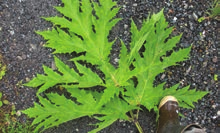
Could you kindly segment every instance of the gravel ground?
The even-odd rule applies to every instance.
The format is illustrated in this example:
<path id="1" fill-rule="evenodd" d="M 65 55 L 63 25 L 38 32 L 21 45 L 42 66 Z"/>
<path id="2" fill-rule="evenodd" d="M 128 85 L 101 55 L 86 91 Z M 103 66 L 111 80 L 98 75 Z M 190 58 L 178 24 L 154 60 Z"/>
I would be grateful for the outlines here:
<path id="1" fill-rule="evenodd" d="M 176 28 L 173 35 L 183 33 L 182 39 L 176 47 L 183 48 L 193 45 L 190 60 L 183 62 L 178 66 L 168 68 L 165 73 L 158 75 L 156 79 L 155 84 L 166 81 L 168 87 L 180 82 L 182 86 L 190 85 L 194 88 L 211 92 L 196 104 L 194 110 L 180 110 L 187 118 L 181 118 L 181 124 L 197 123 L 204 127 L 208 133 L 215 133 L 217 126 L 217 108 L 220 108 L 217 102 L 217 82 L 213 78 L 218 68 L 217 59 L 217 33 L 218 21 L 212 19 L 203 21 L 202 23 L 198 23 L 197 19 L 205 14 L 211 2 L 206 0 L 191 0 L 187 1 L 175 0 L 163 0 L 159 1 L 149 0 L 118 0 L 118 4 L 122 7 L 118 16 L 124 18 L 116 26 L 111 33 L 112 36 L 117 36 L 123 40 L 128 44 L 130 39 L 130 34 L 129 30 L 130 24 L 130 18 L 133 18 L 136 23 L 140 26 L 143 19 L 147 17 L 150 12 L 157 12 L 164 8 L 165 15 L 171 26 Z M 8 68 L 6 76 L 0 82 L 0 90 L 9 101 L 14 104 L 18 110 L 25 109 L 31 106 L 36 99 L 35 94 L 36 90 L 31 88 L 23 87 L 18 84 L 20 81 L 24 83 L 33 77 L 37 73 L 42 73 L 42 64 L 53 66 L 53 59 L 51 53 L 52 50 L 41 46 L 45 43 L 42 38 L 34 33 L 34 31 L 50 28 L 53 25 L 39 18 L 45 16 L 53 16 L 58 14 L 52 7 L 61 4 L 60 0 L 0 0 L 0 51 L 3 56 Z M 65 123 L 55 128 L 47 130 L 45 133 L 85 133 L 93 128 L 85 125 L 95 121 L 86 117 Z M 118 121 L 113 124 L 109 127 L 99 133 L 138 133 L 134 124 L 128 122 Z M 149 112 L 145 110 L 140 115 L 140 123 L 146 133 L 155 132 L 156 125 L 154 112 Z M 120 47 L 116 43 L 113 47 L 111 57 L 112 64 L 117 64 L 115 60 L 118 56 Z M 20 121 L 26 121 L 26 117 L 21 116 Z"/>

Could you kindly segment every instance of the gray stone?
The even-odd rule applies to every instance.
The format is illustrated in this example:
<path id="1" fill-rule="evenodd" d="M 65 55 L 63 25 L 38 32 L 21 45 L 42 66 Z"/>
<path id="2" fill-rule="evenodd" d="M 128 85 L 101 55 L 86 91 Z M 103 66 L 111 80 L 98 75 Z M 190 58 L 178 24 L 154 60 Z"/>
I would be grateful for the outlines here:
<path id="1" fill-rule="evenodd" d="M 197 21 L 198 20 L 198 16 L 193 12 L 192 17 L 193 15 L 193 18 Z"/>

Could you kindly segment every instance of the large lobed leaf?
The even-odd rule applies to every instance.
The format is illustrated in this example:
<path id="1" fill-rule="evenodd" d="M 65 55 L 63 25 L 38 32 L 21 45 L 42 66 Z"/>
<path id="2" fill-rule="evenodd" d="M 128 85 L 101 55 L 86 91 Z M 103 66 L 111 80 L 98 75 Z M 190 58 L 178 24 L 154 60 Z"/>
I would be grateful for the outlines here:
<path id="1" fill-rule="evenodd" d="M 43 36 L 47 41 L 46 47 L 50 47 L 56 51 L 53 53 L 70 53 L 75 52 L 79 53 L 82 52 L 86 52 L 86 56 L 81 56 L 73 60 L 85 60 L 93 64 L 100 65 L 109 60 L 108 58 L 113 42 L 109 42 L 107 38 L 111 29 L 120 19 L 118 18 L 114 18 L 117 13 L 119 9 L 116 5 L 116 2 L 100 0 L 99 2 L 101 6 L 96 2 L 90 2 L 90 0 L 82 0 L 81 2 L 78 0 L 62 0 L 65 6 L 61 7 L 56 7 L 56 9 L 66 17 L 54 17 L 44 18 L 48 21 L 54 23 L 57 27 L 51 31 L 36 32 Z M 93 12 L 92 4 L 94 6 L 95 14 L 91 12 Z M 69 33 L 67 33 L 62 29 L 67 29 Z"/>
<path id="2" fill-rule="evenodd" d="M 43 92 L 49 88 L 54 86 L 58 84 L 61 84 L 65 85 L 70 83 L 73 84 L 78 87 L 85 87 L 83 88 L 94 86 L 100 85 L 100 86 L 104 85 L 102 80 L 98 75 L 91 71 L 91 69 L 88 69 L 80 64 L 76 62 L 76 65 L 79 71 L 80 72 L 84 74 L 85 75 L 80 76 L 75 70 L 66 65 L 60 60 L 56 57 L 54 57 L 56 66 L 57 66 L 58 70 L 61 74 L 52 70 L 51 68 L 44 66 L 44 71 L 46 75 L 41 75 L 39 74 L 29 82 L 25 84 L 24 85 L 32 87 L 36 87 L 40 86 L 39 91 L 38 89 L 38 94 L 42 92 Z"/>
<path id="3" fill-rule="evenodd" d="M 36 125 L 35 131 L 33 132 L 37 132 L 39 129 L 43 129 L 44 130 L 48 128 L 53 126 L 57 126 L 60 124 L 73 119 L 79 118 L 83 116 L 92 115 L 97 112 L 95 109 L 94 109 L 90 107 L 95 105 L 95 101 L 90 99 L 90 101 L 87 101 L 86 96 L 87 95 L 84 95 L 85 99 L 83 100 L 89 102 L 89 104 L 85 104 L 79 105 L 75 103 L 71 100 L 66 98 L 64 95 L 60 96 L 59 94 L 55 94 L 51 93 L 52 94 L 47 94 L 48 99 L 50 99 L 50 101 L 45 98 L 38 96 L 40 104 L 36 103 L 35 102 L 35 106 L 24 111 L 23 112 L 23 113 L 28 114 L 29 117 L 31 117 L 35 118 L 33 122 L 32 121 L 32 125 Z"/>
<path id="4" fill-rule="evenodd" d="M 65 17 L 54 17 L 44 18 L 48 21 L 52 22 L 55 26 L 51 31 L 42 31 L 37 33 L 43 36 L 47 41 L 46 47 L 54 49 L 54 54 L 59 53 L 85 53 L 72 59 L 77 69 L 71 68 L 55 56 L 54 57 L 57 70 L 55 71 L 48 67 L 43 66 L 45 74 L 39 74 L 25 85 L 31 87 L 39 87 L 37 94 L 40 101 L 35 106 L 22 112 L 35 119 L 32 124 L 37 126 L 35 130 L 36 132 L 40 129 L 44 130 L 50 127 L 55 126 L 70 120 L 85 116 L 93 116 L 100 121 L 96 124 L 97 128 L 90 132 L 95 133 L 108 126 L 119 119 L 130 120 L 129 116 L 126 115 L 127 112 L 137 109 L 142 105 L 149 110 L 153 110 L 158 113 L 157 105 L 163 96 L 172 95 L 178 99 L 181 108 L 190 108 L 194 107 L 192 102 L 196 102 L 208 93 L 189 89 L 189 86 L 178 90 L 178 84 L 170 88 L 164 89 L 163 87 L 165 83 L 159 85 L 155 87 L 153 83 L 156 76 L 164 71 L 164 69 L 170 66 L 176 65 L 180 62 L 188 59 L 191 47 L 174 51 L 173 49 L 179 41 L 182 35 L 170 37 L 173 28 L 168 26 L 162 11 L 149 17 L 143 22 L 142 26 L 139 30 L 133 20 L 131 22 L 131 34 L 130 53 L 121 39 L 121 50 L 119 64 L 117 69 L 109 63 L 109 56 L 113 43 L 108 41 L 109 30 L 121 19 L 115 18 L 119 8 L 113 0 L 99 0 L 99 3 L 88 0 L 62 0 L 65 6 L 59 7 L 54 7 Z M 63 86 L 74 100 L 70 100 L 63 95 L 52 93 L 46 94 L 47 99 L 39 95 L 55 85 Z M 78 62 L 81 60 L 90 63 L 95 67 L 104 73 L 104 77 L 99 75 L 87 67 Z M 101 86 L 101 90 L 95 90 L 91 88 Z M 167 56 L 166 51 L 172 51 L 171 55 Z M 140 52 L 141 47 L 145 49 L 143 52 Z"/>
<path id="5" fill-rule="evenodd" d="M 107 103 L 105 107 L 99 108 L 97 108 L 96 103 L 97 101 L 92 94 L 85 91 L 86 90 L 81 90 L 77 88 L 73 88 L 75 89 L 68 89 L 68 91 L 71 95 L 72 97 L 77 98 L 75 102 L 71 100 L 66 98 L 64 95 L 60 95 L 55 93 L 51 93 L 46 95 L 49 100 L 40 96 L 38 96 L 40 104 L 36 103 L 34 104 L 35 106 L 24 111 L 23 112 L 23 113 L 28 114 L 29 117 L 33 117 L 35 118 L 33 122 L 32 121 L 32 125 L 36 125 L 34 132 L 36 132 L 40 130 L 44 130 L 51 127 L 56 126 L 70 120 L 78 118 L 85 116 L 91 116 L 95 114 L 97 114 L 102 115 L 95 118 L 101 121 L 95 125 L 99 127 L 90 133 L 92 133 L 96 132 L 108 126 L 114 122 L 119 119 L 123 119 L 128 120 L 128 116 L 125 114 L 130 110 L 137 108 L 133 106 L 130 106 L 124 101 L 118 98 L 113 99 L 109 102 Z"/>
<path id="6" fill-rule="evenodd" d="M 208 92 L 197 92 L 194 90 L 188 90 L 188 87 L 182 88 L 184 89 L 177 90 L 177 87 L 173 87 L 170 89 L 163 89 L 163 84 L 156 87 L 154 87 L 153 83 L 156 76 L 164 71 L 164 69 L 170 66 L 177 65 L 177 63 L 188 59 L 191 47 L 183 49 L 179 49 L 178 51 L 174 51 L 173 49 L 179 41 L 181 37 L 181 35 L 173 37 L 169 37 L 172 31 L 172 27 L 168 28 L 168 24 L 165 20 L 162 9 L 158 14 L 153 14 L 150 19 L 144 22 L 140 30 L 138 30 L 136 26 L 132 21 L 132 26 L 131 30 L 132 36 L 131 47 L 131 51 L 137 51 L 132 53 L 132 52 L 128 54 L 127 59 L 128 64 L 133 64 L 135 68 L 125 77 L 125 81 L 134 76 L 137 77 L 138 83 L 135 89 L 133 87 L 129 87 L 125 93 L 125 98 L 130 104 L 143 105 L 149 110 L 153 109 L 156 111 L 157 106 L 161 98 L 167 95 L 172 95 L 176 97 L 180 102 L 180 106 L 186 108 L 193 107 L 193 102 L 197 101 L 204 96 Z M 143 54 L 143 58 L 138 52 L 141 47 L 139 47 L 144 45 L 145 51 L 141 53 Z M 172 51 L 172 54 L 170 56 L 166 56 L 166 51 Z M 190 96 L 195 95 L 195 98 Z M 168 93 L 172 91 L 174 93 Z M 185 106 L 182 104 L 186 103 Z"/>

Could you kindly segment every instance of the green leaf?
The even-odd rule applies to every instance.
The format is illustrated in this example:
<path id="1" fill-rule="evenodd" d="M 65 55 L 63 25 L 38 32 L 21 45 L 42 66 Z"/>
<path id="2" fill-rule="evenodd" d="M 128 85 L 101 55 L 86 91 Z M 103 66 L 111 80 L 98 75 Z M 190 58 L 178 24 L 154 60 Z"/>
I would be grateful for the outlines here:
<path id="1" fill-rule="evenodd" d="M 108 41 L 108 37 L 110 29 L 121 19 L 114 18 L 120 8 L 116 7 L 116 2 L 112 2 L 111 0 L 105 1 L 100 1 L 100 6 L 98 3 L 94 2 L 91 3 L 90 0 L 83 0 L 80 2 L 77 0 L 63 0 L 64 6 L 62 7 L 54 7 L 66 17 L 55 17 L 43 18 L 46 20 L 51 22 L 60 27 L 52 30 L 53 31 L 49 31 L 37 32 L 37 33 L 43 36 L 47 41 L 48 39 L 46 46 L 56 50 L 54 53 L 70 53 L 74 51 L 78 53 L 82 52 L 86 52 L 85 58 L 79 57 L 74 60 L 85 60 L 93 64 L 100 65 L 108 62 L 109 58 L 110 51 L 113 43 Z M 96 16 L 92 14 L 93 9 L 92 6 L 93 4 Z M 69 29 L 67 34 L 64 29 Z M 78 10 L 81 9 L 81 11 Z M 93 28 L 94 25 L 94 30 Z"/>
<path id="2" fill-rule="evenodd" d="M 133 76 L 131 72 L 130 71 L 129 65 L 130 66 L 128 62 L 128 58 L 129 54 L 127 49 L 123 41 L 121 39 L 121 51 L 120 55 L 119 66 L 117 70 L 116 69 L 116 74 L 114 74 L 118 76 L 115 77 L 117 81 L 119 81 L 118 85 L 119 84 L 121 86 L 125 86 L 129 85 L 127 78 L 128 79 L 127 77 L 129 77 Z"/>
<path id="3" fill-rule="evenodd" d="M 79 105 L 75 103 L 71 100 L 62 95 L 56 94 L 50 93 L 52 94 L 47 94 L 48 100 L 40 96 L 38 96 L 39 100 L 40 100 L 40 104 L 36 103 L 35 102 L 35 106 L 24 111 L 21 111 L 31 117 L 35 118 L 33 122 L 32 121 L 32 125 L 36 125 L 35 132 L 37 132 L 41 127 L 44 130 L 48 128 L 53 126 L 57 126 L 60 124 L 73 119 L 80 118 L 80 117 L 94 114 L 96 111 L 91 108 L 93 106 L 94 106 L 94 100 L 92 101 L 85 99 L 89 104 L 88 104 L 84 105 L 85 104 Z M 88 106 L 88 105 L 91 107 L 89 109 Z"/>
<path id="4" fill-rule="evenodd" d="M 110 99 L 116 96 L 117 98 L 119 95 L 119 90 L 120 92 L 119 88 L 112 86 L 110 86 L 106 88 L 105 89 L 103 93 L 99 102 L 98 106 L 102 106 L 106 104 L 106 103 L 110 101 Z"/>
<path id="5" fill-rule="evenodd" d="M 100 122 L 96 124 L 99 127 L 88 133 L 95 133 L 106 127 L 110 125 L 114 122 L 119 119 L 125 120 L 129 120 L 129 117 L 125 114 L 131 110 L 136 109 L 137 109 L 137 107 L 130 105 L 121 99 L 117 97 L 114 98 L 106 104 L 106 105 L 101 111 L 101 113 L 105 116 L 100 116 L 96 117 L 94 117 L 100 121 Z"/>
<path id="6" fill-rule="evenodd" d="M 77 88 L 68 88 L 67 86 L 67 91 L 71 93 L 71 96 L 76 98 L 77 102 L 82 103 L 80 104 L 86 105 L 85 108 L 86 106 L 85 111 L 86 109 L 89 113 L 89 111 L 97 109 L 97 107 L 95 106 L 97 102 L 96 101 L 93 97 L 93 95 L 89 92 L 88 91 L 86 92 L 85 90 L 81 90 Z"/>
<path id="7" fill-rule="evenodd" d="M 44 71 L 46 75 L 39 75 L 38 73 L 37 77 L 36 77 L 28 83 L 23 85 L 33 87 L 37 87 L 41 85 L 41 86 L 38 91 L 38 93 L 40 93 L 48 89 L 49 88 L 54 86 L 59 83 L 59 84 L 64 83 L 74 83 L 78 82 L 79 75 L 72 69 L 71 69 L 57 58 L 55 56 L 55 64 L 57 65 L 58 71 L 59 69 L 61 73 L 64 72 L 63 75 L 61 75 L 51 69 L 51 68 L 44 66 L 43 65 Z"/>
<path id="8" fill-rule="evenodd" d="M 209 93 L 205 91 L 196 91 L 196 89 L 190 89 L 189 90 L 190 86 L 187 86 L 183 88 L 179 89 L 178 90 L 179 84 L 177 84 L 173 86 L 164 90 L 160 98 L 162 98 L 162 97 L 170 95 L 176 97 L 179 103 L 179 106 L 185 108 L 190 108 L 190 109 L 194 108 L 193 102 L 197 102 L 199 100 L 204 96 Z M 158 86 L 159 88 L 158 89 L 162 90 L 163 88 L 163 86 Z"/>
<path id="9" fill-rule="evenodd" d="M 113 45 L 116 40 L 110 42 L 108 38 L 109 33 L 119 20 L 116 16 L 120 8 L 115 1 L 109 0 L 100 0 L 97 2 L 89 0 L 62 0 L 63 6 L 55 7 L 64 17 L 49 17 L 44 19 L 53 23 L 54 27 L 52 30 L 37 32 L 38 34 L 42 35 L 47 42 L 45 46 L 53 49 L 54 53 L 76 55 L 70 59 L 74 65 L 74 69 L 71 68 L 54 55 L 56 70 L 43 66 L 44 70 L 44 74 L 39 74 L 25 85 L 31 87 L 39 87 L 37 92 L 40 103 L 35 103 L 33 107 L 22 111 L 34 120 L 32 124 L 36 126 L 35 132 L 38 132 L 41 128 L 44 130 L 51 127 L 59 125 L 64 122 L 86 116 L 90 116 L 100 121 L 96 124 L 96 129 L 92 130 L 91 133 L 97 132 L 110 125 L 119 119 L 136 122 L 136 118 L 131 118 L 126 114 L 135 110 L 138 112 L 144 107 L 149 110 L 153 110 L 157 113 L 157 120 L 159 116 L 159 111 L 157 107 L 161 99 L 165 96 L 170 95 L 174 96 L 178 99 L 180 107 L 187 108 L 194 108 L 193 104 L 203 97 L 208 92 L 198 91 L 185 87 L 181 89 L 177 89 L 179 84 L 164 89 L 164 83 L 154 86 L 154 81 L 156 76 L 164 71 L 168 67 L 176 65 L 180 62 L 188 59 L 191 47 L 177 50 L 174 50 L 182 35 L 175 36 L 171 36 L 173 28 L 168 25 L 163 14 L 163 10 L 156 14 L 149 16 L 143 23 L 141 28 L 137 28 L 135 22 L 131 19 L 131 38 L 130 47 L 129 51 L 121 39 L 121 47 L 119 63 L 115 68 L 110 62 L 110 53 Z M 58 85 L 65 90 L 65 96 L 54 93 L 44 92 L 50 88 Z M 45 93 L 45 97 L 40 96 L 39 93 Z M 170 54 L 167 55 L 168 50 Z"/>
<path id="10" fill-rule="evenodd" d="M 32 87 L 36 87 L 40 86 L 39 91 L 38 89 L 38 94 L 58 84 L 63 84 L 65 85 L 69 83 L 76 84 L 76 86 L 81 87 L 90 87 L 98 85 L 103 85 L 102 81 L 98 75 L 93 72 L 89 69 L 84 69 L 86 68 L 77 63 L 76 64 L 79 70 L 85 74 L 82 76 L 81 76 L 73 69 L 66 65 L 60 60 L 56 57 L 54 57 L 55 59 L 55 63 L 57 67 L 59 72 L 63 74 L 62 75 L 45 66 L 42 67 L 44 67 L 44 71 L 46 75 L 39 75 L 29 82 L 25 84 L 24 85 Z M 80 83 L 78 82 L 81 81 Z"/>
<path id="11" fill-rule="evenodd" d="M 197 102 L 199 100 L 207 94 L 210 92 L 200 91 L 196 91 L 195 89 L 191 90 L 189 90 L 189 86 L 187 87 L 186 87 L 182 89 L 177 90 L 173 96 L 175 96 L 179 102 L 179 105 L 180 107 L 189 108 L 191 109 L 194 108 L 193 102 Z"/>
<path id="12" fill-rule="evenodd" d="M 217 81 L 218 81 L 218 75 L 216 73 L 214 76 L 214 80 Z"/>
<path id="13" fill-rule="evenodd" d="M 101 78 L 95 73 L 86 67 L 76 62 L 77 63 L 75 63 L 79 71 L 79 72 L 83 74 L 84 75 L 80 77 L 79 80 L 80 81 L 78 85 L 78 87 L 84 88 L 86 87 L 90 87 L 94 86 L 101 85 L 105 86 Z"/>
<path id="14" fill-rule="evenodd" d="M 134 76 L 137 77 L 138 83 L 136 87 L 126 87 L 125 100 L 129 103 L 133 105 L 143 105 L 149 110 L 153 109 L 157 112 L 158 111 L 156 108 L 162 98 L 165 96 L 166 92 L 163 88 L 163 84 L 156 87 L 154 87 L 153 83 L 156 76 L 164 71 L 164 69 L 170 66 L 177 65 L 177 63 L 188 59 L 191 47 L 183 49 L 177 51 L 173 51 L 173 49 L 180 39 L 181 35 L 173 37 L 169 37 L 172 31 L 172 27 L 168 29 L 168 25 L 163 14 L 161 10 L 161 12 L 157 14 L 152 16 L 151 18 L 144 22 L 142 27 L 139 31 L 133 22 L 131 24 L 133 28 L 131 28 L 132 37 L 131 46 L 131 51 L 129 59 L 134 66 L 134 70 L 132 70 L 129 76 L 125 74 L 127 78 L 127 80 Z M 184 93 L 184 88 L 182 91 L 178 90 L 177 91 L 175 87 L 169 90 L 173 91 L 172 95 L 177 97 L 180 100 L 181 106 L 183 102 L 189 106 L 183 106 L 186 107 L 193 106 L 192 102 L 196 101 L 203 97 L 208 92 L 198 92 L 190 90 Z M 145 48 L 145 51 L 141 53 L 136 52 L 140 50 L 140 46 Z M 170 56 L 166 56 L 166 51 L 172 51 L 172 54 Z M 196 99 L 192 99 L 191 96 L 192 94 L 196 95 Z M 136 41 L 144 38 L 144 40 L 137 42 Z M 135 54 L 132 54 L 132 51 L 136 51 Z M 188 100 L 183 98 L 185 97 L 189 98 Z M 143 30 L 145 29 L 151 29 L 149 30 Z M 123 57 L 127 59 L 127 56 Z"/>
<path id="15" fill-rule="evenodd" d="M 1 53 L 0 56 L 0 81 L 5 74 L 6 72 L 6 66 L 3 61 L 2 58 Z"/>
<path id="16" fill-rule="evenodd" d="M 1 102 L 7 105 L 10 103 L 8 100 L 4 100 Z"/>
<path id="17" fill-rule="evenodd" d="M 200 23 L 205 20 L 205 17 L 200 17 L 198 20 L 199 24 Z"/>
<path id="18" fill-rule="evenodd" d="M 52 29 L 51 31 L 47 31 L 35 32 L 41 35 L 46 39 L 44 40 L 48 40 L 45 46 L 50 48 L 55 49 L 54 54 L 57 53 L 73 53 L 71 52 L 75 51 L 79 53 L 85 51 L 86 49 L 82 47 L 84 43 L 83 42 L 80 38 L 73 34 L 70 36 L 62 30 L 59 28 L 56 29 L 58 30 Z"/>

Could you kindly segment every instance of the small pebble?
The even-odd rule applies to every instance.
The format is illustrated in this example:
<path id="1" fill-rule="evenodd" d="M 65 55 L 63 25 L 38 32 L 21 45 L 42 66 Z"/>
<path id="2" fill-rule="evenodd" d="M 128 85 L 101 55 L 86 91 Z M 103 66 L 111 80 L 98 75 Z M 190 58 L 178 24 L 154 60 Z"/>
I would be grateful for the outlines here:
<path id="1" fill-rule="evenodd" d="M 198 56 L 198 60 L 201 62 L 203 62 L 203 58 L 199 57 Z"/>
<path id="2" fill-rule="evenodd" d="M 11 35 L 14 35 L 14 31 L 12 30 L 13 31 L 9 31 Z"/>
<path id="3" fill-rule="evenodd" d="M 191 19 L 192 19 L 192 15 L 188 15 L 188 18 Z"/>
<path id="4" fill-rule="evenodd" d="M 137 3 L 134 3 L 133 6 L 137 6 Z"/>
<path id="5" fill-rule="evenodd" d="M 197 14 L 200 16 L 202 16 L 202 12 L 199 11 Z"/>
<path id="6" fill-rule="evenodd" d="M 29 82 L 31 80 L 27 77 L 25 78 L 26 82 Z"/>
<path id="7" fill-rule="evenodd" d="M 17 111 L 16 114 L 17 116 L 21 116 L 21 112 L 19 111 Z"/>
<path id="8" fill-rule="evenodd" d="M 187 69 L 186 73 L 188 74 L 191 70 L 191 66 Z"/>
<path id="9" fill-rule="evenodd" d="M 0 7 L 0 11 L 4 10 L 3 9 L 1 5 Z"/>
<path id="10" fill-rule="evenodd" d="M 27 15 L 26 18 L 28 20 L 30 20 L 31 19 L 31 15 Z"/>
<path id="11" fill-rule="evenodd" d="M 51 66 L 52 70 L 56 70 L 57 68 L 54 61 L 52 61 Z"/>
<path id="12" fill-rule="evenodd" d="M 117 58 L 115 58 L 114 61 L 116 63 L 120 60 Z"/>
<path id="13" fill-rule="evenodd" d="M 162 80 L 164 79 L 166 75 L 164 73 L 161 77 L 161 81 Z"/>
<path id="14" fill-rule="evenodd" d="M 35 44 L 30 44 L 31 48 L 34 50 L 38 49 L 37 48 Z"/>
<path id="15" fill-rule="evenodd" d="M 188 8 L 188 4 L 184 4 L 184 9 L 187 9 Z"/>
<path id="16" fill-rule="evenodd" d="M 168 7 L 170 7 L 170 3 L 164 2 L 166 3 Z"/>
<path id="17" fill-rule="evenodd" d="M 173 22 L 176 22 L 177 18 L 178 17 L 174 17 L 173 20 Z"/>
<path id="18" fill-rule="evenodd" d="M 209 25 L 212 23 L 209 21 L 206 23 Z"/>
<path id="19" fill-rule="evenodd" d="M 120 119 L 119 122 L 123 122 L 125 121 Z"/>
<path id="20" fill-rule="evenodd" d="M 211 105 L 213 106 L 211 107 L 215 109 L 216 107 L 216 105 Z"/>
<path id="21" fill-rule="evenodd" d="M 208 63 L 206 62 L 208 61 L 204 62 L 203 63 L 203 67 L 206 67 Z"/>
<path id="22" fill-rule="evenodd" d="M 17 57 L 19 60 L 23 60 L 21 56 L 17 56 Z"/>
<path id="23" fill-rule="evenodd" d="M 219 60 L 217 60 L 217 56 L 213 56 L 215 57 L 211 60 L 215 63 Z"/>
<path id="24" fill-rule="evenodd" d="M 218 110 L 217 115 L 220 116 L 220 111 L 219 112 Z"/>
<path id="25" fill-rule="evenodd" d="M 123 127 L 127 126 L 126 125 L 126 123 L 123 123 Z"/>
<path id="26" fill-rule="evenodd" d="M 126 23 L 124 26 L 124 29 L 127 29 L 128 27 L 128 25 Z"/>
<path id="27" fill-rule="evenodd" d="M 21 58 L 22 56 L 22 60 L 23 58 L 24 60 L 28 57 L 24 54 L 22 54 Z"/>

